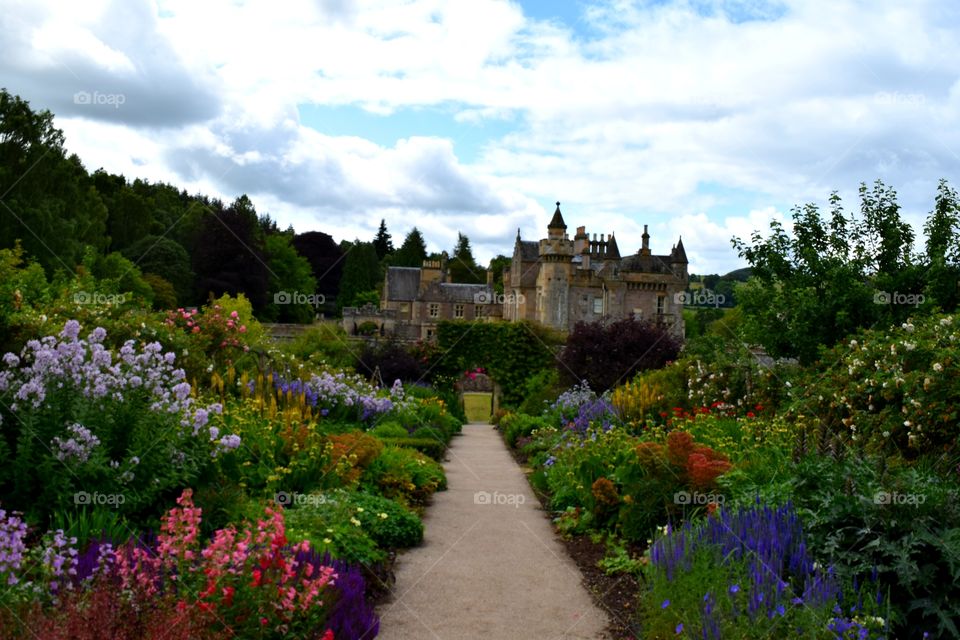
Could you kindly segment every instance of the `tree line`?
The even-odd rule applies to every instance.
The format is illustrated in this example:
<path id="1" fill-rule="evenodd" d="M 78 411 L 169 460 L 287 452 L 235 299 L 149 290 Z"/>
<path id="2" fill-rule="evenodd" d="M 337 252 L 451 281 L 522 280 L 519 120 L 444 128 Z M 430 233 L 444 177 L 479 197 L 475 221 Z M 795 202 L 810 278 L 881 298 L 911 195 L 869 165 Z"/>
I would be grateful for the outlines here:
<path id="1" fill-rule="evenodd" d="M 429 254 L 422 234 L 415 226 L 396 249 L 383 219 L 373 239 L 336 242 L 331 235 L 316 230 L 297 234 L 291 226 L 282 230 L 268 214 L 260 214 L 248 196 L 242 194 L 229 204 L 202 194 L 192 194 L 171 184 L 153 183 L 99 170 L 89 173 L 75 154 L 67 155 L 63 132 L 55 127 L 52 112 L 32 110 L 28 102 L 2 88 L 0 102 L 0 249 L 21 246 L 28 260 L 41 265 L 50 279 L 69 277 L 86 268 L 95 278 L 119 280 L 119 289 L 136 294 L 158 309 L 201 305 L 213 296 L 245 294 L 260 319 L 268 321 L 306 322 L 318 313 L 337 314 L 343 307 L 378 302 L 385 269 L 390 266 L 419 267 L 426 258 L 440 259 L 440 254 Z M 485 270 L 476 264 L 468 238 L 461 233 L 448 261 L 453 282 L 485 282 Z"/>

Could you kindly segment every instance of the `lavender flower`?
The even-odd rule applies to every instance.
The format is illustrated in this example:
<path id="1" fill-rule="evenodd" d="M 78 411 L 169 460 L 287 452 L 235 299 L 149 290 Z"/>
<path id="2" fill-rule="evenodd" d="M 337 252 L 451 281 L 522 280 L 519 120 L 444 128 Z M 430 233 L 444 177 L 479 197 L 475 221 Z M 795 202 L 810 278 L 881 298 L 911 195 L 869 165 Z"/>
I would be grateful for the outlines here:
<path id="1" fill-rule="evenodd" d="M 100 440 L 90 430 L 78 423 L 74 423 L 66 428 L 73 435 L 65 440 L 55 436 L 50 445 L 55 450 L 55 454 L 58 460 L 62 461 L 75 460 L 80 463 L 84 463 L 88 461 L 93 450 L 100 444 Z"/>

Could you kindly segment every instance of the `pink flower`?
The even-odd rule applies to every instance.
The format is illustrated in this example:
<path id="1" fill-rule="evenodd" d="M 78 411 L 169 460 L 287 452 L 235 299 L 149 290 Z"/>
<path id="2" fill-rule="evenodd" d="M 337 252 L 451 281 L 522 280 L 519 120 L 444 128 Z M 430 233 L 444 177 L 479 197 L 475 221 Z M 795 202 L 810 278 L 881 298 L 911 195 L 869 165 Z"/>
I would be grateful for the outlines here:
<path id="1" fill-rule="evenodd" d="M 234 319 L 236 319 L 240 316 L 239 315 L 237 311 L 233 311 L 230 313 L 230 317 Z"/>
<path id="2" fill-rule="evenodd" d="M 241 325 L 239 328 L 239 332 L 241 333 L 245 333 L 246 331 L 247 330 L 245 325 Z"/>

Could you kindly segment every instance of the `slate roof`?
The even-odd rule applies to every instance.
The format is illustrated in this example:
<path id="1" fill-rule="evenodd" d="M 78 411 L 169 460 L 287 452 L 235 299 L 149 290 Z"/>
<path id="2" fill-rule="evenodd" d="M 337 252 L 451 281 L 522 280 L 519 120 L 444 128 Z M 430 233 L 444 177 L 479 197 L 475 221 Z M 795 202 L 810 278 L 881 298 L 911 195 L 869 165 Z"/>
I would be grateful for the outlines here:
<path id="1" fill-rule="evenodd" d="M 521 261 L 537 261 L 539 258 L 539 243 L 535 241 L 524 241 L 520 240 L 521 250 Z"/>
<path id="2" fill-rule="evenodd" d="M 492 301 L 492 288 L 484 284 L 450 283 L 439 283 L 441 294 L 445 300 L 452 302 L 474 303 L 475 301 L 479 303 L 488 302 Z M 476 294 L 485 293 L 486 295 L 479 298 L 475 298 Z"/>
<path id="3" fill-rule="evenodd" d="M 567 226 L 564 221 L 560 209 L 560 202 L 556 202 L 557 207 L 554 213 L 551 221 L 548 226 L 548 229 L 562 229 L 566 230 Z"/>
<path id="4" fill-rule="evenodd" d="M 623 271 L 649 273 L 672 273 L 670 266 L 671 256 L 659 255 L 642 256 L 637 254 L 632 254 L 620 260 L 620 270 Z"/>
<path id="5" fill-rule="evenodd" d="M 416 300 L 419 290 L 421 273 L 421 269 L 410 267 L 389 267 L 387 274 L 387 289 L 386 296 L 388 300 L 405 301 L 412 301 Z"/>

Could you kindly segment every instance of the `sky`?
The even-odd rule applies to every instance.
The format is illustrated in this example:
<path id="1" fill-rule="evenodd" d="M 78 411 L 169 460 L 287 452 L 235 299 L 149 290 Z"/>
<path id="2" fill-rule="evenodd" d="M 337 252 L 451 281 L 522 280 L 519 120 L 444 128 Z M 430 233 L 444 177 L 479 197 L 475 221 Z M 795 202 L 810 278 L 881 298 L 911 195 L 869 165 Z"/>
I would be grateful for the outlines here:
<path id="1" fill-rule="evenodd" d="M 838 190 L 848 211 L 858 210 L 857 186 L 880 179 L 897 189 L 905 218 L 920 231 L 941 177 L 960 187 L 960 4 L 952 0 L 686 0 L 600 0 L 593 2 L 482 0 L 107 0 L 0 0 L 0 86 L 55 114 L 68 148 L 88 167 L 165 183 L 231 201 L 246 192 L 261 212 L 301 232 L 319 229 L 339 239 L 371 239 L 383 218 L 397 246 L 414 225 L 423 231 L 430 251 L 453 250 L 459 231 L 469 237 L 478 262 L 511 251 L 518 228 L 525 239 L 541 239 L 558 200 L 571 235 L 579 225 L 596 234 L 615 232 L 622 255 L 639 250 L 644 225 L 649 225 L 653 252 L 666 254 L 682 235 L 692 273 L 723 273 L 743 266 L 729 240 L 767 229 L 771 219 L 788 220 L 791 207 L 812 201 L 822 205 Z"/>

